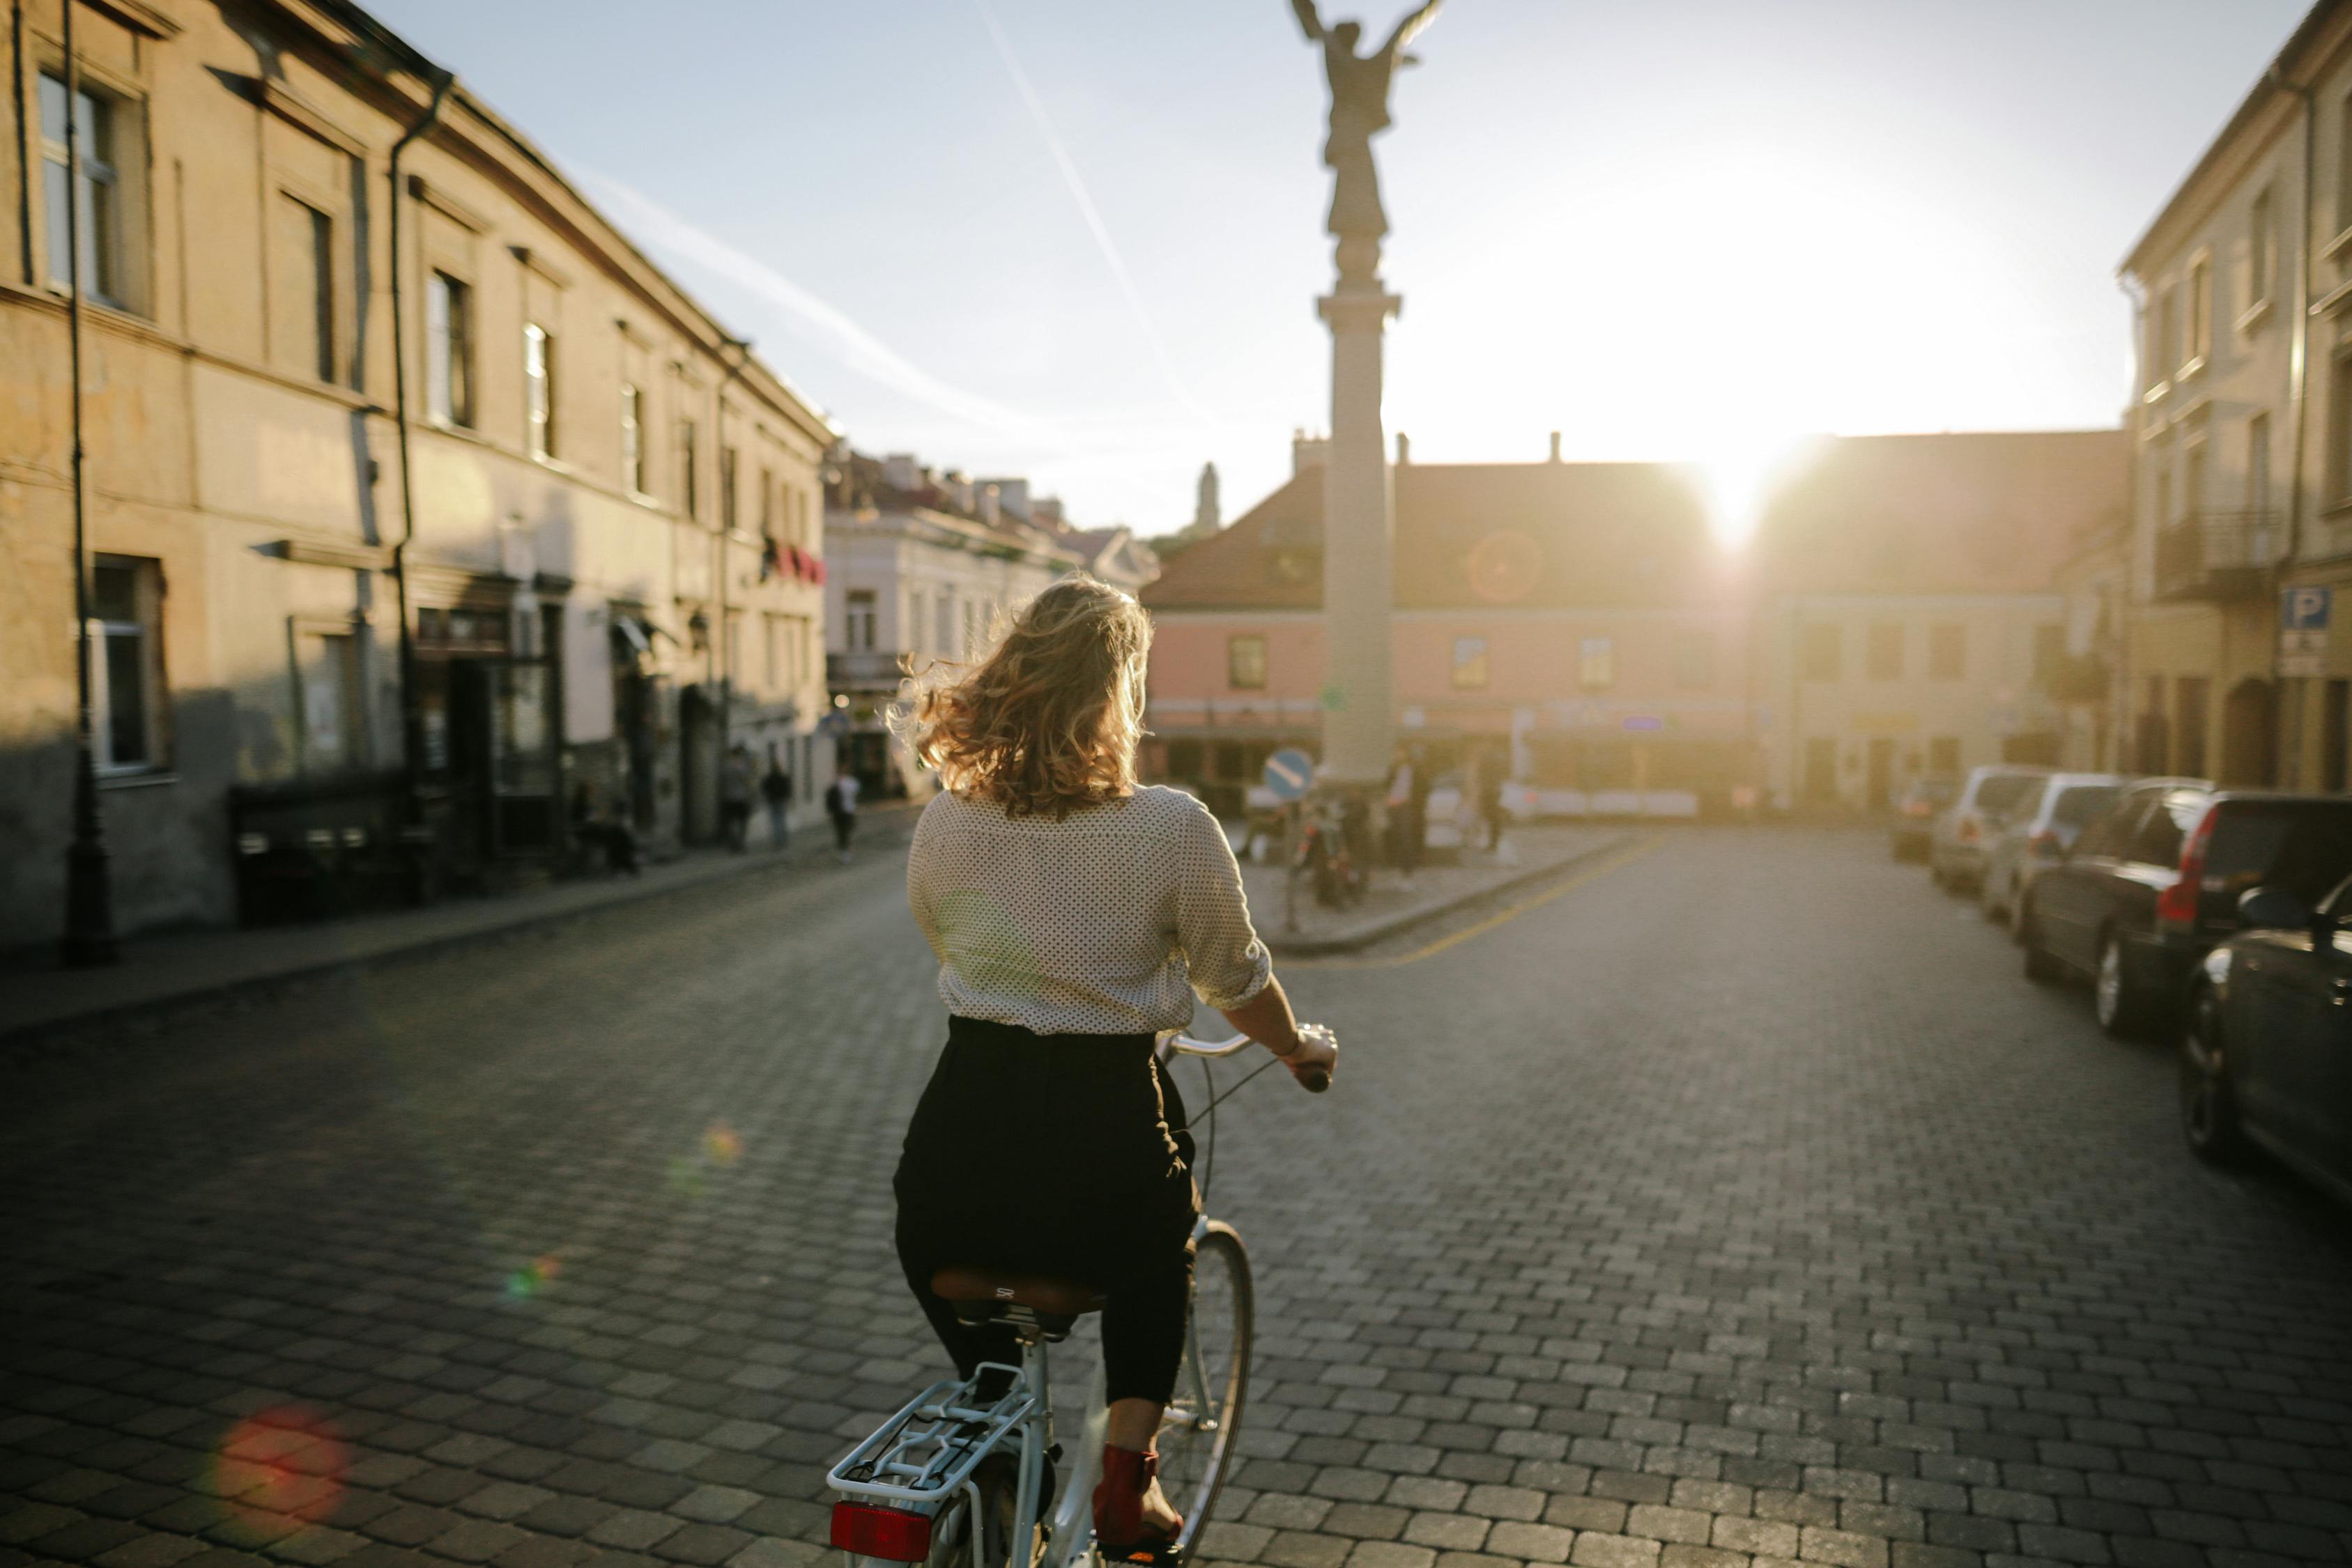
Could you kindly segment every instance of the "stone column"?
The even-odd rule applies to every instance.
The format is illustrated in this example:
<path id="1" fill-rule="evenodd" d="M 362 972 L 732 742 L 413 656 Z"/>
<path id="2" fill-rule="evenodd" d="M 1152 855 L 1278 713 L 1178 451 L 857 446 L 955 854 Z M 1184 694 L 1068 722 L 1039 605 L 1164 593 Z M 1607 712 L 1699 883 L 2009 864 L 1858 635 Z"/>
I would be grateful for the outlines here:
<path id="1" fill-rule="evenodd" d="M 1330 434 L 1324 476 L 1323 605 L 1325 675 L 1321 782 L 1340 787 L 1377 785 L 1384 779 L 1393 749 L 1391 619 L 1393 584 L 1392 497 L 1381 416 L 1383 325 L 1402 304 L 1372 277 L 1351 276 L 1344 266 L 1339 287 L 1318 305 L 1333 335 Z"/>

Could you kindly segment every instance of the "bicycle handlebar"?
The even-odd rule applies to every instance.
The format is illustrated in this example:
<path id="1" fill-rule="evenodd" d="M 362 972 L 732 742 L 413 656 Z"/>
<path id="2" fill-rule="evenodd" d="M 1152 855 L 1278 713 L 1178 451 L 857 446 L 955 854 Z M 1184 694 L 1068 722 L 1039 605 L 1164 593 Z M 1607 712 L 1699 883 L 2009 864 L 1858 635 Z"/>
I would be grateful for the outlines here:
<path id="1" fill-rule="evenodd" d="M 1211 1058 L 1220 1058 L 1234 1056 L 1255 1042 L 1249 1036 L 1238 1034 L 1228 1040 L 1218 1042 L 1206 1042 L 1179 1031 L 1168 1038 L 1167 1045 L 1171 1053 Z M 1317 1069 L 1300 1077 L 1299 1082 L 1310 1091 L 1318 1094 L 1327 1091 L 1331 1081 L 1328 1071 Z"/>

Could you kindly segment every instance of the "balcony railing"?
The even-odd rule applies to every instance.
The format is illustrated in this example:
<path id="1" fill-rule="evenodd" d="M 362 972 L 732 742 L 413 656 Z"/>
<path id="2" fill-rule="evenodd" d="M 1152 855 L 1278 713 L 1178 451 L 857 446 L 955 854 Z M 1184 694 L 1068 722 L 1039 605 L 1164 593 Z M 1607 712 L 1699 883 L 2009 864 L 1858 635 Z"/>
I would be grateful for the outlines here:
<path id="1" fill-rule="evenodd" d="M 2284 536 L 2284 518 L 2273 510 L 2200 512 L 2158 529 L 2156 536 L 2154 584 L 2156 597 L 2166 600 L 2221 600 L 2258 595 L 2268 590 L 2267 570 L 2276 563 Z"/>
<path id="2" fill-rule="evenodd" d="M 858 650 L 846 652 L 827 652 L 826 671 L 828 686 L 836 689 L 885 688 L 893 689 L 900 679 L 902 655 L 896 651 Z"/>

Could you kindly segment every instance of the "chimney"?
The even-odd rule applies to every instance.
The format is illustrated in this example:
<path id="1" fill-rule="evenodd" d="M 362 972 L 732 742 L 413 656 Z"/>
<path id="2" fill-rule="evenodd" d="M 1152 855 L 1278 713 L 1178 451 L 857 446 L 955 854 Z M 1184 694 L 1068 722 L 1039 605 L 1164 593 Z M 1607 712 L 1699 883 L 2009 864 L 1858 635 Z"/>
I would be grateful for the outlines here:
<path id="1" fill-rule="evenodd" d="M 1032 510 L 1029 481 L 1024 478 L 1001 478 L 993 481 L 998 492 L 1000 506 L 1003 511 L 1024 521 L 1030 520 Z"/>
<path id="2" fill-rule="evenodd" d="M 1058 497 L 1040 497 L 1034 501 L 1032 509 L 1032 521 L 1049 530 L 1059 531 L 1066 527 L 1063 504 Z"/>
<path id="3" fill-rule="evenodd" d="M 1302 429 L 1294 432 L 1293 447 L 1294 476 L 1311 468 L 1324 468 L 1328 453 L 1328 440 L 1324 437 L 1309 437 Z"/>
<path id="4" fill-rule="evenodd" d="M 884 482 L 890 488 L 900 492 L 912 492 L 921 488 L 920 472 L 914 455 L 909 453 L 893 453 L 885 457 L 882 467 Z"/>
<path id="5" fill-rule="evenodd" d="M 1561 433 L 1556 430 L 1549 433 L 1549 461 L 1554 464 L 1561 462 Z"/>
<path id="6" fill-rule="evenodd" d="M 1001 519 L 1001 506 L 1000 487 L 992 481 L 981 484 L 978 499 L 977 515 L 983 523 L 992 527 L 997 525 Z"/>
<path id="7" fill-rule="evenodd" d="M 1400 467 L 1409 466 L 1411 459 L 1410 439 L 1407 434 L 1400 430 L 1396 435 L 1396 450 L 1395 466 Z"/>
<path id="8" fill-rule="evenodd" d="M 959 469 L 948 469 L 941 477 L 941 484 L 947 501 L 952 510 L 967 514 L 972 511 L 976 497 L 972 481 Z"/>

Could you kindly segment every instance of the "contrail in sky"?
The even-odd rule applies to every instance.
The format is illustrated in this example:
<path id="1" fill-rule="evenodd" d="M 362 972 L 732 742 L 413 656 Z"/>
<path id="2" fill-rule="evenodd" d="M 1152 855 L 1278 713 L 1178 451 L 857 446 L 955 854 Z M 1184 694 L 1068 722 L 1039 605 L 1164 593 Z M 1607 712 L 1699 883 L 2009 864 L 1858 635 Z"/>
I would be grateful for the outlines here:
<path id="1" fill-rule="evenodd" d="M 898 353 L 847 315 L 771 268 L 617 180 L 583 169 L 579 177 L 626 220 L 629 229 L 713 274 L 737 284 L 780 310 L 797 331 L 830 350 L 847 368 L 908 398 L 961 419 L 1049 446 L 1066 447 L 1075 445 L 1066 432 L 1043 419 L 941 381 Z"/>
<path id="2" fill-rule="evenodd" d="M 1194 397 L 1177 371 L 1138 289 L 1084 184 L 1030 81 L 1019 63 L 987 0 L 972 0 L 1002 60 L 1029 111 L 1087 226 L 1132 311 L 1141 333 L 1177 400 L 1205 423 L 1214 423 L 1214 416 Z"/>

